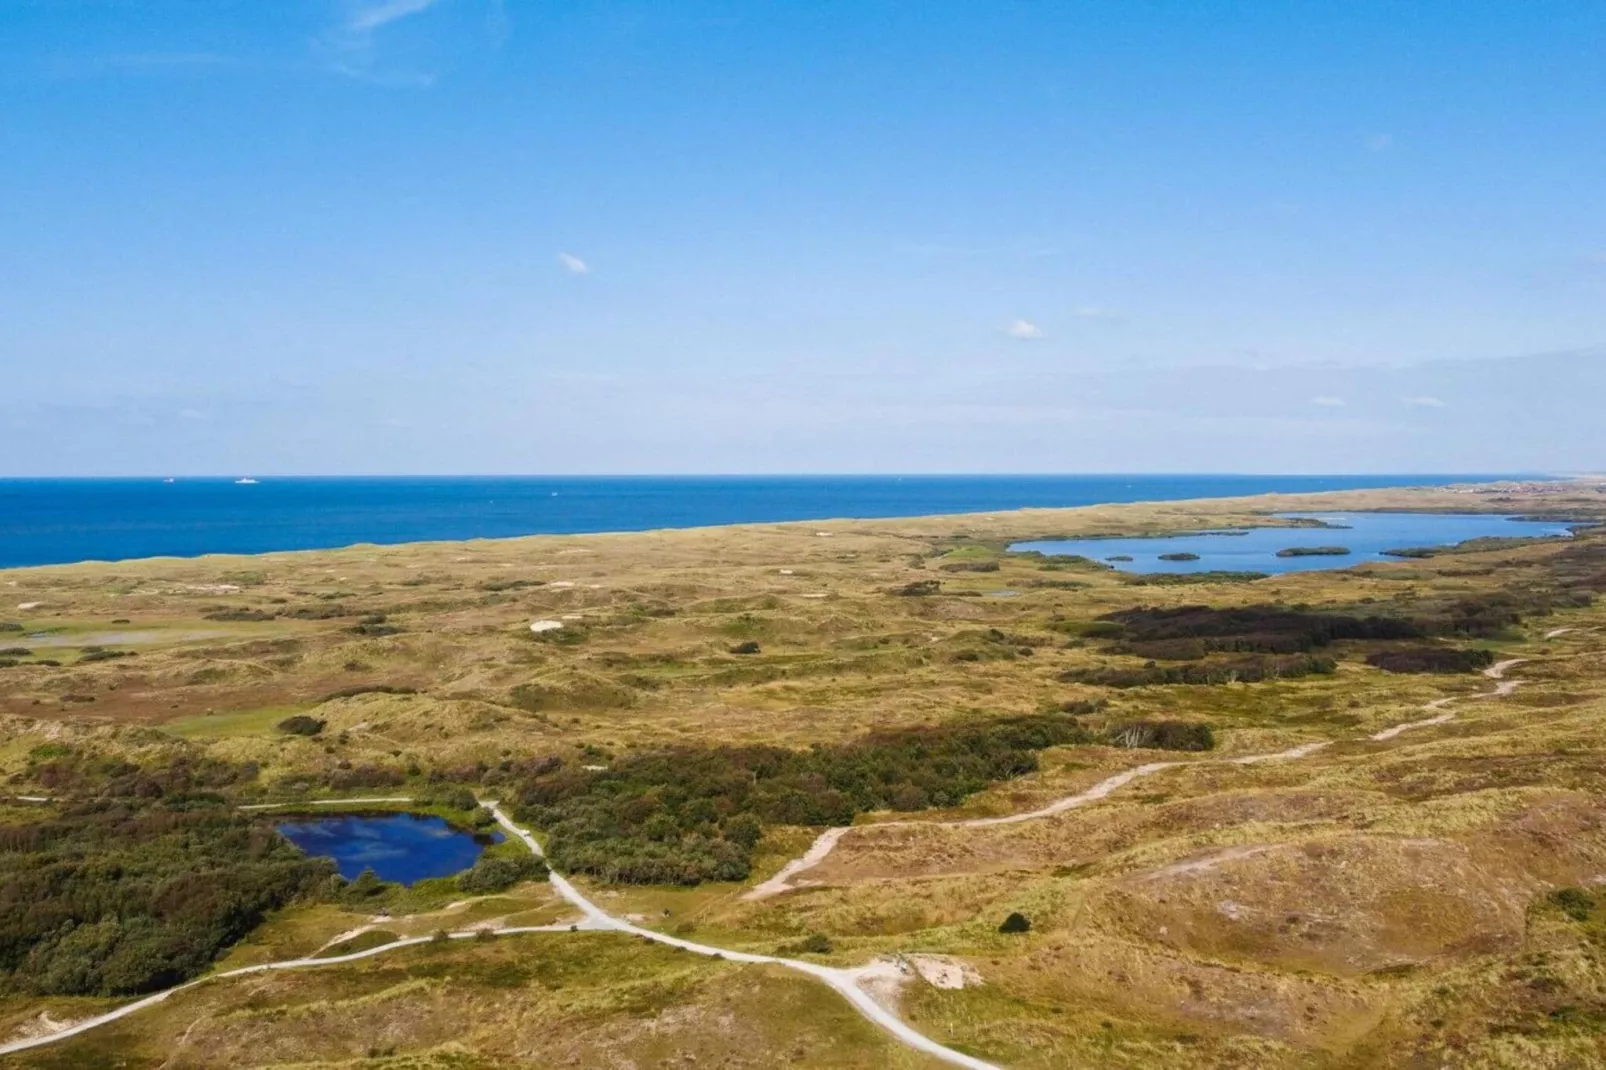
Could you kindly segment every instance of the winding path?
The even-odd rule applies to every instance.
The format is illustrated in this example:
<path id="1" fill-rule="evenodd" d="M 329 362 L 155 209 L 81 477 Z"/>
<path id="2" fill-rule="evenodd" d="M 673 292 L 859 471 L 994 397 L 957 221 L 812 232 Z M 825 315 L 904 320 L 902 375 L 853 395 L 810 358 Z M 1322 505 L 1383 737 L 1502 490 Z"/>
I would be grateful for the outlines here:
<path id="1" fill-rule="evenodd" d="M 1013 824 L 1056 815 L 1103 798 L 1132 781 L 1180 766 L 1216 764 L 1248 765 L 1300 759 L 1330 746 L 1332 741 L 1315 741 L 1277 752 L 1218 759 L 1152 762 L 1114 774 L 1080 793 L 1059 799 L 1040 809 L 1006 816 L 938 821 L 901 820 L 831 828 L 821 834 L 802 857 L 787 862 L 775 875 L 756 885 L 742 896 L 747 900 L 759 900 L 807 886 L 794 879 L 823 862 L 851 830 L 920 825 L 955 828 L 977 828 Z M 1384 742 L 1415 729 L 1446 723 L 1456 718 L 1453 712 L 1443 709 L 1459 699 L 1447 696 L 1425 704 L 1423 710 L 1445 710 L 1429 718 L 1395 725 L 1365 737 L 1372 742 Z M 1493 690 L 1464 698 L 1468 701 L 1504 697 L 1512 694 L 1522 681 L 1505 678 L 1508 670 L 1531 659 L 1515 658 L 1498 662 L 1483 671 L 1483 675 L 1497 682 Z"/>
<path id="2" fill-rule="evenodd" d="M 1000 1070 L 993 1064 L 943 1045 L 914 1029 L 877 1001 L 859 983 L 876 967 L 844 969 L 788 958 L 727 949 L 675 937 L 616 918 L 588 899 L 563 875 L 553 870 L 549 877 L 555 891 L 584 915 L 580 923 L 451 932 L 446 937 L 454 940 L 533 933 L 600 931 L 624 933 L 696 954 L 734 962 L 780 966 L 816 978 L 845 998 L 858 1012 L 906 1046 L 967 1070 Z M 823 861 L 846 834 L 856 828 L 933 824 L 943 827 L 974 828 L 1013 824 L 1056 815 L 1103 798 L 1132 781 L 1178 766 L 1201 764 L 1254 764 L 1303 758 L 1329 745 L 1331 741 L 1318 741 L 1271 753 L 1190 762 L 1174 761 L 1149 763 L 1112 775 L 1080 793 L 1059 799 L 1040 809 L 1006 816 L 927 822 L 909 820 L 833 828 L 822 833 L 803 856 L 786 864 L 776 875 L 749 890 L 744 899 L 759 899 L 796 889 L 793 878 Z M 77 1036 L 166 1000 L 176 993 L 215 981 L 263 972 L 339 965 L 431 942 L 436 937 L 411 937 L 345 955 L 287 960 L 237 968 L 208 975 L 145 997 L 98 1016 L 79 1021 L 58 1031 L 0 1044 L 0 1055 L 36 1048 Z M 1512 693 L 1521 681 L 1506 678 L 1507 670 L 1529 659 L 1506 659 L 1484 670 L 1484 675 L 1497 683 L 1492 691 L 1467 697 L 1472 700 L 1503 697 Z M 522 841 L 536 856 L 546 857 L 534 834 L 513 822 L 496 800 L 481 802 L 508 833 Z M 1365 737 L 1372 741 L 1387 741 L 1406 731 L 1447 722 L 1455 716 L 1447 710 L 1427 719 L 1397 725 Z M 407 797 L 387 797 L 383 799 L 318 801 L 320 806 L 357 802 L 411 802 Z M 1441 710 L 1456 699 L 1443 697 L 1426 704 L 1423 709 Z M 288 804 L 254 804 L 243 809 L 267 809 Z"/>

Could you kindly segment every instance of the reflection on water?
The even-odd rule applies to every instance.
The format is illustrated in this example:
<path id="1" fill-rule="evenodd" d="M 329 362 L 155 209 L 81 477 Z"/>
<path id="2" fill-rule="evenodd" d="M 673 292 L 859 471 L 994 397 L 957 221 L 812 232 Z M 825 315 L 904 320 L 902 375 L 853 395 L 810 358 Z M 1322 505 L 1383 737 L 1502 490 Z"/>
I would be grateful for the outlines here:
<path id="1" fill-rule="evenodd" d="M 352 880 L 369 867 L 382 879 L 409 885 L 423 879 L 453 875 L 472 866 L 487 843 L 500 842 L 501 835 L 477 836 L 455 829 L 439 817 L 406 814 L 342 815 L 286 821 L 278 826 L 279 831 L 309 855 L 334 858 L 342 876 Z"/>
<path id="2" fill-rule="evenodd" d="M 1009 547 L 1014 551 L 1036 551 L 1051 555 L 1080 555 L 1132 573 L 1189 573 L 1207 571 L 1245 571 L 1275 573 L 1352 567 L 1365 562 L 1394 560 L 1383 553 L 1388 550 L 1452 545 L 1475 538 L 1500 537 L 1569 536 L 1568 525 L 1552 521 L 1531 521 L 1505 515 L 1396 513 L 1323 513 L 1283 515 L 1322 522 L 1325 526 L 1260 528 L 1169 536 L 1022 542 Z M 1318 548 L 1348 549 L 1348 554 L 1295 554 L 1279 556 L 1280 551 Z"/>

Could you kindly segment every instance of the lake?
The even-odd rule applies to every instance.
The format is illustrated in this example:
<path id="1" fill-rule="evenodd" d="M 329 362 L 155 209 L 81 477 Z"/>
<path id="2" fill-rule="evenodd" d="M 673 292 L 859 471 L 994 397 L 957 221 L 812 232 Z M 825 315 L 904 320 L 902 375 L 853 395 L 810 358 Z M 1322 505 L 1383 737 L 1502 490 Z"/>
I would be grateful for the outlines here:
<path id="1" fill-rule="evenodd" d="M 128 479 L 0 479 L 0 568 L 81 561 L 330 548 L 366 542 L 385 543 L 642 530 L 742 523 L 909 516 L 1048 507 L 1440 484 L 1497 479 L 1497 475 L 1395 475 L 1137 475 L 535 477 L 264 478 L 244 485 L 231 478 Z"/>
<path id="2" fill-rule="evenodd" d="M 1131 573 L 1190 573 L 1206 571 L 1248 571 L 1276 574 L 1300 571 L 1349 568 L 1367 562 L 1402 560 L 1382 553 L 1386 550 L 1446 546 L 1483 537 L 1569 537 L 1569 525 L 1553 521 L 1529 521 L 1510 516 L 1483 514 L 1376 513 L 1282 514 L 1289 520 L 1298 517 L 1322 521 L 1330 527 L 1264 528 L 1182 534 L 1173 536 L 1106 538 L 1023 542 L 1010 546 L 1011 551 L 1035 551 L 1054 556 L 1083 556 Z M 1279 556 L 1279 550 L 1341 547 L 1351 551 L 1345 555 Z M 1161 555 L 1190 555 L 1185 559 L 1164 560 Z"/>
<path id="3" fill-rule="evenodd" d="M 286 821 L 278 825 L 278 831 L 309 855 L 333 858 L 342 876 L 351 881 L 369 867 L 382 879 L 408 885 L 424 879 L 454 875 L 473 866 L 487 843 L 500 842 L 501 835 L 479 836 L 456 829 L 439 817 L 408 814 L 351 814 Z"/>

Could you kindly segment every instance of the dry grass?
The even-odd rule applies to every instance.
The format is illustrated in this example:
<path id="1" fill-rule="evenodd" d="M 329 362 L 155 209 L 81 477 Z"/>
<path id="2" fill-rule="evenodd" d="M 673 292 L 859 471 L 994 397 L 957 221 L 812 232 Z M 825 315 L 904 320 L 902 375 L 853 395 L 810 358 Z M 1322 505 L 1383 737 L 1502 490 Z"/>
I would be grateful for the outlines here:
<path id="1" fill-rule="evenodd" d="M 1157 756 L 1183 762 L 1090 806 L 1036 822 L 973 829 L 912 825 L 855 831 L 808 877 L 819 886 L 752 903 L 734 887 L 599 890 L 608 909 L 712 942 L 767 952 L 814 931 L 830 935 L 839 966 L 907 950 L 948 953 L 974 965 L 986 983 L 956 992 L 910 985 L 902 1008 L 931 1035 L 1012 1067 L 1606 1066 L 1606 938 L 1543 904 L 1550 889 L 1606 882 L 1606 610 L 1580 609 L 1528 623 L 1493 646 L 1530 661 L 1514 696 L 1479 701 L 1489 680 L 1387 676 L 1347 655 L 1337 675 L 1249 686 L 1148 688 L 1110 693 L 1111 715 L 1200 719 L 1215 726 L 1217 753 L 1179 756 L 1075 746 L 1046 752 L 1040 773 L 971 798 L 958 817 L 1030 810 Z M 1488 498 L 1417 490 L 870 522 L 838 522 L 73 566 L 0 573 L 8 599 L 46 603 L 25 625 L 79 638 L 117 630 L 154 633 L 111 662 L 0 670 L 0 769 L 18 773 L 38 745 L 67 741 L 136 755 L 185 744 L 263 769 L 250 794 L 274 797 L 339 762 L 450 766 L 675 742 L 756 741 L 798 746 L 853 737 L 873 728 L 1024 712 L 1105 693 L 1055 679 L 1106 656 L 1064 627 L 1133 604 L 1351 603 L 1478 593 L 1541 575 L 1555 547 L 1530 547 L 1216 586 L 1133 587 L 1117 574 L 1004 557 L 997 572 L 941 572 L 940 564 L 988 559 L 1016 537 L 1259 524 L 1270 510 L 1363 507 L 1606 512 L 1601 495 Z M 696 960 L 620 937 L 560 934 L 398 952 L 359 965 L 215 985 L 15 1065 L 49 1066 L 646 1066 L 696 1054 L 699 1065 L 923 1066 L 806 979 Z M 228 965 L 305 955 L 366 919 L 319 906 L 285 912 L 230 955 Z M 456 909 L 452 925 L 502 918 L 521 925 L 562 919 L 543 889 Z M 205 619 L 220 608 L 284 612 L 332 606 L 385 615 L 396 636 L 353 635 L 357 616 L 230 623 Z M 1364 738 L 1451 694 L 1456 719 L 1375 744 Z M 0 1025 L 87 1013 L 85 1001 L 12 1001 Z M 810 833 L 775 829 L 758 855 L 760 878 L 803 850 Z M 1216 759 L 1329 740 L 1331 746 L 1299 761 L 1231 766 Z M 318 739 L 283 737 L 272 725 L 301 710 L 328 721 Z M 928 598 L 889 596 L 888 589 L 935 577 L 943 593 Z M 1004 937 L 997 924 L 1014 909 L 1033 919 L 1031 934 Z M 565 619 L 564 643 L 531 636 L 533 619 Z M 434 914 L 384 922 L 401 935 L 433 931 Z M 986 638 L 988 628 L 1032 640 L 1032 656 Z M 326 695 L 364 686 L 416 689 L 417 694 Z M 763 647 L 756 657 L 727 652 L 749 638 Z"/>

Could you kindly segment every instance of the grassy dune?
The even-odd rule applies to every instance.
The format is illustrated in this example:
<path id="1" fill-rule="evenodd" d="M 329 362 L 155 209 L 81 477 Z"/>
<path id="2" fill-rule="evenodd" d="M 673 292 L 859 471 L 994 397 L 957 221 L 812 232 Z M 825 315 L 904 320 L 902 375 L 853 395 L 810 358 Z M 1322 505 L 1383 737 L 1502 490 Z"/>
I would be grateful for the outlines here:
<path id="1" fill-rule="evenodd" d="M 675 887 L 580 884 L 611 912 L 721 946 L 774 953 L 821 933 L 831 948 L 805 957 L 843 967 L 911 953 L 944 956 L 972 967 L 982 983 L 947 989 L 916 979 L 889 993 L 910 1023 L 942 1042 L 1013 1067 L 1606 1066 L 1606 857 L 1606 610 L 1579 595 L 1606 592 L 1606 539 L 1513 545 L 1259 580 L 1147 586 L 1100 566 L 1001 553 L 1011 540 L 1268 524 L 1275 510 L 1393 508 L 1606 517 L 1606 494 L 1580 488 L 1464 494 L 1424 489 L 878 521 L 775 525 L 67 566 L 0 572 L 2 646 L 32 650 L 0 673 L 0 766 L 14 795 L 62 794 L 63 802 L 0 804 L 0 824 L 21 829 L 86 788 L 44 783 L 62 753 L 142 764 L 208 756 L 255 773 L 216 789 L 237 804 L 418 793 L 449 783 L 509 799 L 534 759 L 601 767 L 657 746 L 845 744 L 876 730 L 997 719 L 1102 701 L 1084 720 L 1093 741 L 1043 750 L 1035 774 L 999 783 L 951 809 L 864 815 L 798 890 L 754 901 L 741 894 L 805 850 L 819 829 L 767 826 L 748 882 Z M 407 949 L 364 962 L 211 984 L 64 1044 L 0 1060 L 14 1066 L 649 1066 L 923 1066 L 826 989 L 796 975 L 699 959 L 614 934 L 551 933 Z M 1322 648 L 1334 672 L 1248 684 L 1111 687 L 1065 682 L 1086 669 L 1143 667 L 1097 618 L 1138 606 L 1282 607 L 1425 618 L 1494 594 L 1524 598 L 1520 618 L 1495 629 L 1412 641 L 1525 659 L 1504 698 L 1482 674 L 1393 674 L 1365 662 L 1394 641 L 1340 640 Z M 414 896 L 381 920 L 351 903 L 301 902 L 279 911 L 219 963 L 240 966 L 484 922 L 543 925 L 569 916 L 543 884 L 468 902 Z M 117 1002 L 7 990 L 0 994 L 0 1035 L 86 1016 Z M 1029 811 L 1155 760 L 1178 763 L 1081 808 L 1027 823 L 964 828 L 940 822 Z M 1215 746 L 1202 753 L 1112 746 L 1110 726 L 1163 719 L 1210 726 Z M 1320 741 L 1330 745 L 1298 760 L 1237 765 L 1226 761 Z M 325 722 L 316 737 L 277 730 L 294 713 Z M 1377 742 L 1370 735 L 1440 713 L 1454 716 Z M 1032 919 L 1029 934 L 997 932 L 1012 910 Z M 84 646 L 133 655 L 85 659 Z"/>

